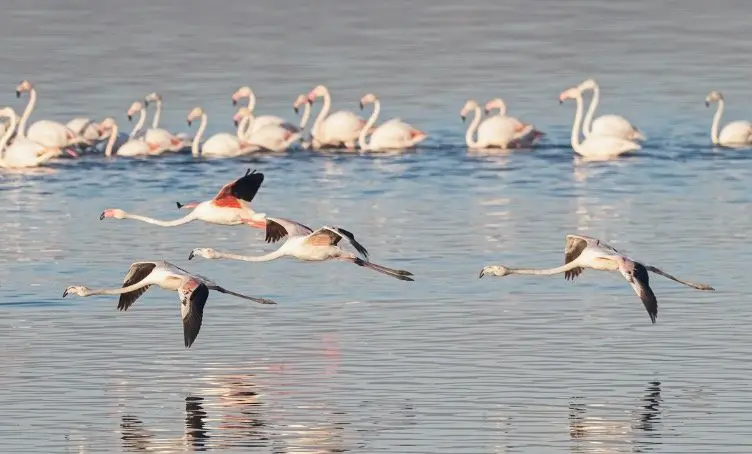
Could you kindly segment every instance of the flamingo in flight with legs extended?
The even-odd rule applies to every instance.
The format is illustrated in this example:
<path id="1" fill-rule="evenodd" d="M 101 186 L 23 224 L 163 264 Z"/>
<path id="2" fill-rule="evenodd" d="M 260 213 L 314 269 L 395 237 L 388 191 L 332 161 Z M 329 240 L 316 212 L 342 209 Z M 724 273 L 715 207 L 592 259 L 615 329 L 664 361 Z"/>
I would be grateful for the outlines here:
<path id="1" fill-rule="evenodd" d="M 276 251 L 260 256 L 246 256 L 219 252 L 209 248 L 196 248 L 189 254 L 189 260 L 197 256 L 209 259 L 227 259 L 254 262 L 260 262 L 271 261 L 286 256 L 293 257 L 299 260 L 306 261 L 344 260 L 362 267 L 367 267 L 400 280 L 413 281 L 412 274 L 407 271 L 388 268 L 368 261 L 368 252 L 355 238 L 351 232 L 337 227 L 324 226 L 314 231 L 310 228 L 297 222 L 284 219 L 267 217 L 266 242 L 274 242 L 288 235 L 287 240 Z M 350 242 L 357 251 L 363 258 L 343 249 L 338 244 L 343 238 Z"/>
<path id="2" fill-rule="evenodd" d="M 248 169 L 245 176 L 225 185 L 212 200 L 200 202 L 193 202 L 186 204 L 177 203 L 178 208 L 192 208 L 192 212 L 181 218 L 170 221 L 164 221 L 138 215 L 127 213 L 119 209 L 105 209 L 100 216 L 100 221 L 106 218 L 123 219 L 133 219 L 164 227 L 171 227 L 181 225 L 196 220 L 222 225 L 234 225 L 247 224 L 252 227 L 259 228 L 266 228 L 266 216 L 262 213 L 256 213 L 250 208 L 250 203 L 257 193 L 264 179 L 264 174 Z"/>
<path id="3" fill-rule="evenodd" d="M 711 286 L 682 280 L 665 272 L 658 268 L 638 262 L 619 252 L 611 246 L 595 238 L 579 235 L 566 235 L 565 264 L 556 268 L 542 269 L 517 269 L 499 265 L 483 267 L 479 277 L 488 275 L 497 276 L 505 276 L 513 274 L 530 275 L 552 275 L 564 273 L 567 280 L 573 280 L 587 268 L 604 271 L 619 271 L 631 286 L 642 301 L 650 317 L 652 324 L 656 322 L 658 307 L 657 299 L 649 285 L 649 279 L 648 270 L 682 284 L 700 290 L 715 290 Z"/>
<path id="4" fill-rule="evenodd" d="M 121 288 L 92 290 L 84 286 L 70 286 L 63 292 L 63 298 L 70 294 L 74 294 L 85 297 L 96 295 L 120 295 L 118 306 L 118 310 L 125 311 L 143 294 L 153 285 L 168 290 L 177 291 L 180 299 L 183 325 L 185 347 L 189 348 L 197 337 L 201 327 L 204 307 L 208 298 L 209 290 L 214 290 L 261 304 L 277 304 L 273 301 L 263 298 L 253 297 L 227 290 L 208 279 L 191 273 L 175 265 L 165 261 L 136 262 L 131 265 Z"/>

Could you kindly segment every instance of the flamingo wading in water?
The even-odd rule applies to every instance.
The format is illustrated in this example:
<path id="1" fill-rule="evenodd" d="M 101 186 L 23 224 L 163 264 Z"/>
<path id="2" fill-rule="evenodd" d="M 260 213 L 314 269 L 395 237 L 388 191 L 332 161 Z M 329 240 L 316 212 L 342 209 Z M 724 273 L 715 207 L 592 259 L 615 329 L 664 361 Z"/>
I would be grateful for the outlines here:
<path id="1" fill-rule="evenodd" d="M 721 131 L 720 136 L 718 134 L 719 123 L 723 114 L 725 104 L 723 94 L 717 91 L 711 91 L 705 101 L 706 107 L 710 106 L 711 102 L 718 101 L 718 107 L 714 116 L 711 131 L 711 137 L 713 145 L 719 145 L 730 148 L 734 148 L 747 147 L 752 145 L 752 122 L 739 120 L 731 122 L 725 125 Z"/>
<path id="2" fill-rule="evenodd" d="M 513 126 L 517 137 L 512 143 L 513 147 L 526 148 L 532 148 L 545 134 L 541 131 L 536 129 L 534 125 L 525 123 L 516 118 L 506 114 L 507 110 L 506 105 L 502 98 L 494 98 L 487 102 L 484 109 L 486 116 L 494 109 L 499 109 L 498 114 L 489 116 L 484 121 L 484 125 L 496 121 L 503 121 L 510 122 Z M 479 131 L 484 127 L 483 123 Z"/>
<path id="3" fill-rule="evenodd" d="M 398 118 L 393 118 L 374 129 L 370 136 L 370 140 L 366 143 L 366 134 L 374 125 L 380 112 L 380 102 L 376 96 L 372 94 L 366 94 L 360 101 L 360 108 L 362 111 L 366 104 L 373 104 L 374 108 L 373 112 L 366 124 L 360 131 L 358 143 L 362 151 L 379 151 L 398 150 L 413 147 L 427 138 L 426 134 Z"/>
<path id="4" fill-rule="evenodd" d="M 653 324 L 656 322 L 658 307 L 657 299 L 649 285 L 649 279 L 648 270 L 682 284 L 700 290 L 714 290 L 711 286 L 682 280 L 665 272 L 658 268 L 638 262 L 621 253 L 611 246 L 595 238 L 579 235 L 566 235 L 565 265 L 547 269 L 525 269 L 511 268 L 500 265 L 487 266 L 482 269 L 479 277 L 488 276 L 505 276 L 514 274 L 523 275 L 552 275 L 564 273 L 567 280 L 573 280 L 582 273 L 585 268 L 604 271 L 619 271 L 643 302 Z"/>
<path id="5" fill-rule="evenodd" d="M 349 111 L 342 110 L 329 114 L 331 107 L 331 96 L 329 90 L 323 85 L 319 85 L 309 92 L 308 97 L 309 103 L 313 103 L 318 98 L 323 96 L 323 105 L 311 128 L 312 142 L 313 149 L 319 149 L 325 147 L 339 147 L 343 145 L 349 150 L 354 150 L 356 142 L 359 137 L 361 129 L 365 126 L 366 122 L 363 118 Z"/>
<path id="6" fill-rule="evenodd" d="M 407 271 L 388 268 L 368 261 L 368 252 L 355 238 L 353 234 L 346 230 L 336 227 L 324 226 L 315 231 L 306 226 L 290 220 L 267 217 L 266 238 L 267 242 L 274 242 L 288 235 L 287 240 L 276 251 L 260 256 L 247 256 L 235 254 L 218 252 L 210 248 L 195 248 L 189 255 L 189 260 L 198 256 L 209 259 L 227 259 L 254 262 L 265 262 L 288 256 L 304 261 L 344 260 L 362 267 L 367 267 L 400 280 L 413 282 L 412 273 Z M 343 239 L 348 240 L 363 258 L 341 248 L 338 244 Z"/>
<path id="7" fill-rule="evenodd" d="M 132 219 L 164 227 L 172 227 L 188 223 L 194 220 L 199 220 L 210 223 L 222 225 L 236 225 L 245 224 L 258 228 L 266 228 L 266 216 L 262 213 L 255 213 L 249 205 L 257 193 L 264 179 L 263 173 L 251 172 L 249 168 L 245 176 L 223 186 L 213 199 L 201 202 L 193 202 L 186 204 L 177 203 L 178 208 L 193 208 L 193 210 L 184 217 L 170 221 L 164 221 L 129 213 L 119 209 L 105 209 L 100 216 L 100 221 L 106 218 L 123 219 Z"/>
<path id="8" fill-rule="evenodd" d="M 600 90 L 594 79 L 587 79 L 577 86 L 580 91 L 593 90 L 593 95 L 582 125 L 582 132 L 587 139 L 592 135 L 597 136 L 612 136 L 634 141 L 645 141 L 646 137 L 624 117 L 620 115 L 609 114 L 600 116 L 593 121 L 594 114 L 599 102 Z"/>
<path id="9" fill-rule="evenodd" d="M 204 307 L 208 298 L 209 290 L 213 290 L 262 304 L 277 304 L 273 301 L 263 298 L 253 297 L 225 289 L 208 279 L 191 273 L 167 261 L 146 261 L 136 262 L 131 265 L 121 288 L 92 290 L 84 286 L 70 286 L 63 292 L 63 298 L 70 294 L 74 294 L 84 297 L 95 295 L 120 295 L 118 306 L 118 310 L 125 311 L 143 294 L 154 284 L 165 290 L 177 291 L 180 298 L 185 347 L 189 348 L 198 336 L 202 323 Z"/>

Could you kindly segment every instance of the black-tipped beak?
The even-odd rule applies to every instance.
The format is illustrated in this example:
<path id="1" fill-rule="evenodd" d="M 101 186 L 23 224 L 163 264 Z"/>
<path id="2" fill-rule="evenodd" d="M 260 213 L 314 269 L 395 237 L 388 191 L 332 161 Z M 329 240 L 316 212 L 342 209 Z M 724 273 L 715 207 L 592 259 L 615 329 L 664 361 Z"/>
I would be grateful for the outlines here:
<path id="1" fill-rule="evenodd" d="M 360 110 L 363 110 L 364 106 L 362 102 L 360 103 L 359 104 Z"/>
<path id="2" fill-rule="evenodd" d="M 102 220 L 105 218 L 105 212 L 102 212 L 100 215 L 99 219 Z"/>
<path id="3" fill-rule="evenodd" d="M 296 106 L 294 106 L 294 113 L 297 114 L 299 113 L 299 108 Z"/>
<path id="4" fill-rule="evenodd" d="M 62 297 L 65 298 L 68 294 L 68 289 L 66 289 L 63 293 Z"/>
<path id="5" fill-rule="evenodd" d="M 22 93 L 18 90 L 16 90 L 16 94 L 17 98 L 20 98 L 21 94 Z"/>
<path id="6" fill-rule="evenodd" d="M 710 105 L 709 101 L 706 100 L 705 103 L 706 107 L 709 107 Z"/>
<path id="7" fill-rule="evenodd" d="M 178 209 L 181 209 L 183 205 L 184 204 L 179 203 L 181 202 L 176 202 L 176 205 Z"/>
<path id="8" fill-rule="evenodd" d="M 127 117 L 129 122 L 133 121 L 132 120 L 132 115 L 128 114 Z"/>
<path id="9" fill-rule="evenodd" d="M 484 109 L 484 115 L 487 115 L 489 113 L 489 109 L 485 108 Z"/>
<path id="10" fill-rule="evenodd" d="M 148 100 L 144 100 L 144 105 L 145 109 L 147 106 L 148 108 L 149 102 Z"/>
<path id="11" fill-rule="evenodd" d="M 481 270 L 480 274 L 479 275 L 479 279 L 484 277 L 485 273 L 485 270 Z"/>
<path id="12" fill-rule="evenodd" d="M 461 114 L 461 119 L 463 123 L 466 121 L 466 116 L 462 115 Z"/>
<path id="13" fill-rule="evenodd" d="M 559 99 L 559 103 L 560 105 L 563 104 L 563 100 Z"/>
<path id="14" fill-rule="evenodd" d="M 237 105 L 237 101 L 236 99 L 232 99 L 232 105 L 235 106 Z"/>
<path id="15" fill-rule="evenodd" d="M 195 252 L 191 251 L 188 257 L 188 259 L 189 261 L 193 259 L 194 257 L 194 253 Z"/>
<path id="16" fill-rule="evenodd" d="M 193 125 L 192 124 L 192 121 L 191 120 L 187 120 L 188 127 L 189 126 Z"/>

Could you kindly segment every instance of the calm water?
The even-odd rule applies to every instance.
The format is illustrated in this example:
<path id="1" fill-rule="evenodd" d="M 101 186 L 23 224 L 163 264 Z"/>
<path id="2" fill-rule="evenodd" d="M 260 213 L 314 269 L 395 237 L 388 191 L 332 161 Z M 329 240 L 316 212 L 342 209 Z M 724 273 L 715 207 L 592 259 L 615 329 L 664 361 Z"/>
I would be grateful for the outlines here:
<path id="1" fill-rule="evenodd" d="M 0 452 L 118 452 L 151 451 L 476 453 L 549 452 L 604 453 L 750 452 L 752 441 L 752 394 L 749 357 L 752 291 L 747 287 L 750 249 L 752 151 L 716 151 L 708 145 L 711 111 L 702 104 L 709 89 L 723 90 L 728 101 L 726 120 L 750 118 L 749 2 L 650 1 L 410 2 L 260 1 L 70 2 L 12 0 L 0 14 L 3 102 L 21 110 L 26 101 L 14 99 L 14 86 L 25 77 L 35 82 L 40 98 L 34 119 L 114 115 L 123 126 L 130 102 L 156 89 L 165 96 L 164 127 L 188 132 L 184 116 L 197 104 L 209 111 L 209 131 L 231 130 L 231 92 L 247 83 L 258 93 L 258 111 L 292 118 L 291 101 L 320 82 L 330 85 L 336 108 L 357 109 L 358 98 L 370 90 L 382 97 L 384 116 L 399 116 L 432 134 L 424 149 L 397 157 L 292 154 L 241 160 L 201 162 L 184 155 L 144 161 L 93 157 L 55 163 L 50 174 L 0 174 Z M 343 263 L 186 261 L 190 249 L 200 246 L 253 254 L 270 250 L 257 230 L 194 223 L 169 230 L 132 221 L 97 220 L 102 208 L 114 207 L 167 220 L 180 215 L 173 202 L 206 199 L 250 166 L 268 175 L 255 205 L 258 210 L 315 225 L 338 224 L 356 233 L 379 263 L 413 271 L 417 282 L 405 283 Z M 620 276 L 588 271 L 573 284 L 560 277 L 476 279 L 484 264 L 551 266 L 561 264 L 565 233 L 596 235 L 634 256 L 688 279 L 712 283 L 718 292 L 698 292 L 655 277 L 652 284 L 661 302 L 658 323 L 652 326 L 641 304 Z M 271 309 L 212 293 L 199 338 L 191 350 L 184 349 L 176 294 L 152 289 L 128 313 L 116 311 L 116 297 L 60 298 L 66 286 L 118 287 L 131 261 L 163 258 L 213 278 L 229 288 L 278 300 Z M 581 165 L 573 161 L 568 137 L 574 106 L 557 104 L 558 92 L 590 76 L 598 78 L 603 91 L 600 113 L 623 113 L 650 136 L 642 152 L 619 162 Z M 459 109 L 469 96 L 482 101 L 503 95 L 512 113 L 549 133 L 539 150 L 508 155 L 469 154 L 463 146 Z"/>

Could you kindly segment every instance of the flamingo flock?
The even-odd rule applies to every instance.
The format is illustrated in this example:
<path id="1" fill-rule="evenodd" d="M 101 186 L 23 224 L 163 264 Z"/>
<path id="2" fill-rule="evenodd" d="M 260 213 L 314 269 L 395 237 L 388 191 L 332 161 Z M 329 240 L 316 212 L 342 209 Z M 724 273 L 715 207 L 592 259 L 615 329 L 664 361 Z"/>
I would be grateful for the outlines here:
<path id="1" fill-rule="evenodd" d="M 332 96 L 327 86 L 319 85 L 306 94 L 300 94 L 293 103 L 294 112 L 301 115 L 299 121 L 289 121 L 276 115 L 255 115 L 256 95 L 249 86 L 240 87 L 231 96 L 232 104 L 238 109 L 233 118 L 237 130 L 204 136 L 209 120 L 207 112 L 200 106 L 191 109 L 186 118 L 188 126 L 199 123 L 191 138 L 187 132 L 173 133 L 159 126 L 163 102 L 162 96 L 155 92 L 133 102 L 125 113 L 128 121 L 138 120 L 127 134 L 119 130 L 114 116 L 108 116 L 99 122 L 79 116 L 64 124 L 49 120 L 38 120 L 26 126 L 39 98 L 36 89 L 30 81 L 24 80 L 16 88 L 17 98 L 28 93 L 28 103 L 20 116 L 10 107 L 0 108 L 0 168 L 37 167 L 62 156 L 78 157 L 80 153 L 103 149 L 105 157 L 150 157 L 189 149 L 194 157 L 231 158 L 264 152 L 283 152 L 294 149 L 311 150 L 340 149 L 364 152 L 397 152 L 416 148 L 428 138 L 427 133 L 396 117 L 379 123 L 382 104 L 375 94 L 369 92 L 359 100 L 360 111 L 371 105 L 371 114 L 368 119 L 350 110 L 332 110 Z M 560 93 L 559 101 L 574 100 L 576 105 L 571 137 L 571 147 L 575 154 L 587 160 L 609 160 L 640 150 L 646 136 L 624 116 L 611 114 L 594 117 L 600 100 L 600 86 L 591 78 Z M 502 98 L 492 98 L 483 107 L 474 99 L 468 99 L 460 112 L 463 121 L 472 115 L 465 134 L 465 144 L 471 150 L 489 150 L 534 149 L 546 135 L 534 125 L 507 114 L 507 105 Z M 714 145 L 730 148 L 752 147 L 752 123 L 748 121 L 732 121 L 719 130 L 725 104 L 722 93 L 712 90 L 705 100 L 707 106 L 716 101 L 718 106 L 712 121 L 711 141 Z M 320 99 L 322 106 L 309 127 L 313 107 Z M 584 113 L 583 93 L 592 92 L 590 104 Z M 151 126 L 147 126 L 148 108 L 154 106 Z"/>

